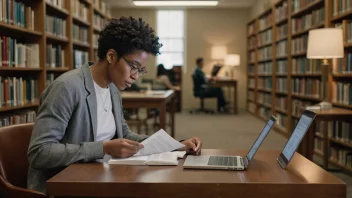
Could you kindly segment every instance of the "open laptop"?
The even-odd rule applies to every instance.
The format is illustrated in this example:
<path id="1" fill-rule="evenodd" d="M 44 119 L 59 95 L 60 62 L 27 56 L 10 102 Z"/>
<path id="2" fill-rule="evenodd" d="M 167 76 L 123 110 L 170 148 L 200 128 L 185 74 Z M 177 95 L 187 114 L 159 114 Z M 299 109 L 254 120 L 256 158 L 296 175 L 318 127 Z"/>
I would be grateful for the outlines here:
<path id="1" fill-rule="evenodd" d="M 214 65 L 212 69 L 211 76 L 213 77 L 217 76 L 217 75 L 222 67 L 222 65 Z"/>
<path id="2" fill-rule="evenodd" d="M 186 159 L 183 166 L 184 168 L 195 169 L 219 169 L 240 170 L 244 170 L 248 168 L 249 163 L 272 128 L 275 124 L 276 120 L 275 116 L 271 116 L 265 126 L 245 157 L 239 156 L 211 156 L 207 155 L 195 156 L 188 155 Z"/>
<path id="3" fill-rule="evenodd" d="M 299 121 L 289 139 L 282 151 L 277 160 L 281 167 L 285 169 L 292 158 L 294 154 L 302 140 L 308 130 L 314 119 L 316 115 L 313 111 L 305 110 L 302 114 Z"/>

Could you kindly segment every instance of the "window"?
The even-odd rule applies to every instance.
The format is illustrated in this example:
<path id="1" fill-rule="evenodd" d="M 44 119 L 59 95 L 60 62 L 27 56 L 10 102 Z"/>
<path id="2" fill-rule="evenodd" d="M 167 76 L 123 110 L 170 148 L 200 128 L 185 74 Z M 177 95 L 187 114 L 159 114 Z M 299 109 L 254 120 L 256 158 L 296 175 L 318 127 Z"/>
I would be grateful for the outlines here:
<path id="1" fill-rule="evenodd" d="M 171 69 L 175 65 L 184 65 L 184 12 L 181 10 L 158 10 L 157 13 L 157 33 L 163 46 L 161 49 L 161 55 L 157 55 L 157 64 L 163 64 L 166 69 Z"/>

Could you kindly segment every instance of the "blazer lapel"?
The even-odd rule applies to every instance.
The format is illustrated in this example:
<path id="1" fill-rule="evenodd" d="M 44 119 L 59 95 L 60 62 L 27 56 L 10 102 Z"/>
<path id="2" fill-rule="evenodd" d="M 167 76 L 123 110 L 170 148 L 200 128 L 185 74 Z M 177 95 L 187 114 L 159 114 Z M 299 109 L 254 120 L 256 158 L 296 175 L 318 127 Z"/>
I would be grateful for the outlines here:
<path id="1" fill-rule="evenodd" d="M 116 125 L 116 132 L 117 138 L 121 138 L 123 137 L 122 130 L 121 121 L 122 123 L 121 113 L 122 109 L 123 108 L 118 108 L 118 102 L 120 99 L 118 98 L 118 94 L 116 88 L 114 90 L 113 86 L 115 86 L 112 84 L 108 87 L 110 87 L 111 98 L 112 106 L 113 113 Z"/>
<path id="2" fill-rule="evenodd" d="M 82 72 L 84 76 L 85 89 L 87 90 L 88 94 L 87 98 L 86 99 L 88 106 L 90 115 L 91 125 L 92 130 L 93 128 L 93 133 L 94 141 L 96 140 L 97 132 L 97 106 L 96 95 L 94 87 L 93 79 L 91 74 L 90 69 L 88 65 L 85 65 L 81 67 Z"/>

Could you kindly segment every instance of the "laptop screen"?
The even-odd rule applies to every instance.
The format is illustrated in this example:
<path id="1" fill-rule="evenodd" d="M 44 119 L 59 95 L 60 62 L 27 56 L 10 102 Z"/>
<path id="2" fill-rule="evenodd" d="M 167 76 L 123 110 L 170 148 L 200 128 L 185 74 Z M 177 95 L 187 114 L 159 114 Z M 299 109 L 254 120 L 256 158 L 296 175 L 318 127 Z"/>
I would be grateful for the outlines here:
<path id="1" fill-rule="evenodd" d="M 303 114 L 302 115 L 299 121 L 290 138 L 284 148 L 282 152 L 282 153 L 289 162 L 299 145 L 301 141 L 304 136 L 310 125 L 313 120 L 313 118 Z"/>
<path id="2" fill-rule="evenodd" d="M 253 145 L 249 151 L 247 155 L 248 162 L 249 161 L 250 161 L 259 148 L 261 144 L 271 129 L 275 123 L 272 119 L 269 119 L 269 120 L 266 125 L 263 129 L 256 141 L 255 141 Z"/>

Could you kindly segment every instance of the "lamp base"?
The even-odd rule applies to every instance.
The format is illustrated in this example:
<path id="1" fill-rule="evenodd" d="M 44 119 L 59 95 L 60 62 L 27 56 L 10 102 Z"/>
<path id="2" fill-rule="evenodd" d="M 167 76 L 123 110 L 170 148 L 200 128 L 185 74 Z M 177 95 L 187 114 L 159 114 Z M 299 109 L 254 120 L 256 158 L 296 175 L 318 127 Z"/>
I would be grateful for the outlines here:
<path id="1" fill-rule="evenodd" d="M 320 109 L 323 109 L 321 110 L 326 109 L 331 109 L 332 108 L 332 104 L 328 102 L 324 101 L 321 102 L 316 105 L 320 106 Z"/>

